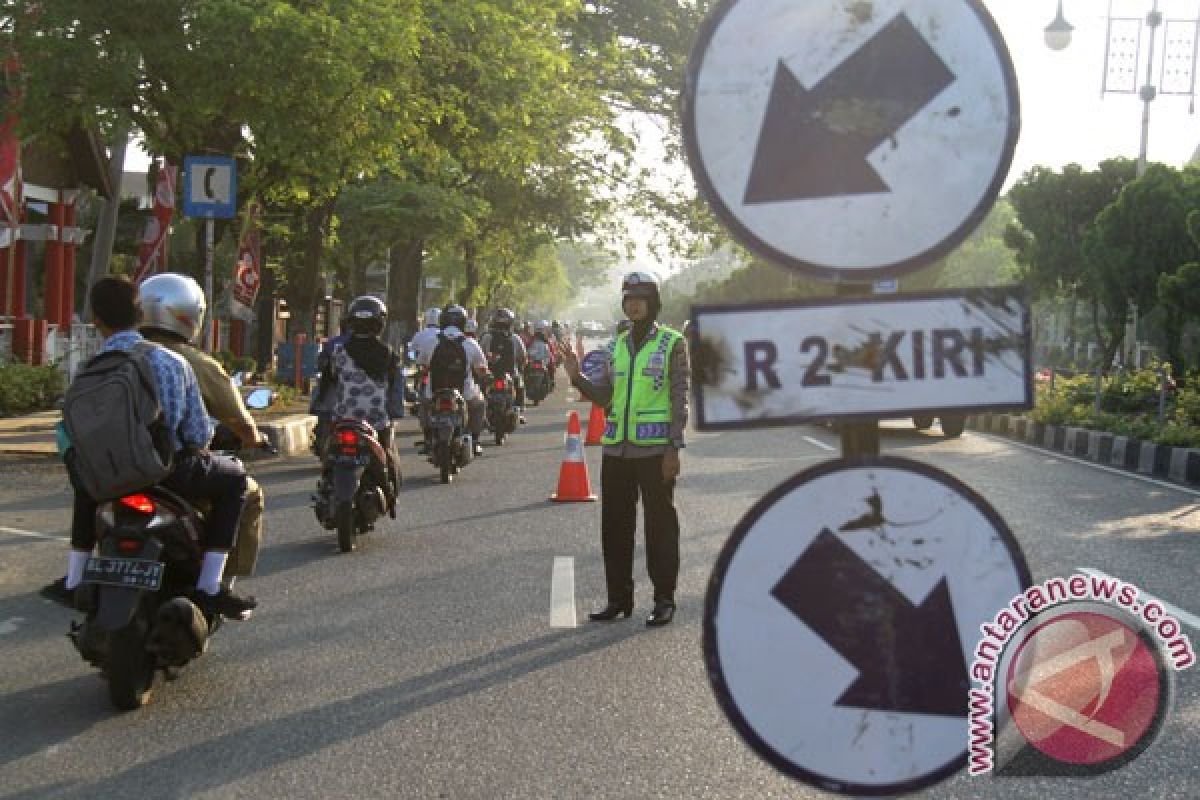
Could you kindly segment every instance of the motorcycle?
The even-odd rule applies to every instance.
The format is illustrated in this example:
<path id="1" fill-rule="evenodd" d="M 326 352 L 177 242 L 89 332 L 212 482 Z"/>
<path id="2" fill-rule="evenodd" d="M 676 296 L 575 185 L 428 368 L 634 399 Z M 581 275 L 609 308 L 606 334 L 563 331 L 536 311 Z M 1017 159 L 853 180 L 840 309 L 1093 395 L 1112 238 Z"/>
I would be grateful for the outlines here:
<path id="1" fill-rule="evenodd" d="M 506 374 L 495 378 L 488 389 L 487 402 L 486 424 L 493 433 L 495 438 L 495 445 L 502 446 L 506 436 L 515 431 L 518 423 L 518 414 L 515 404 L 515 393 L 510 375 Z"/>
<path id="2" fill-rule="evenodd" d="M 433 395 L 430 412 L 430 426 L 432 434 L 431 461 L 439 470 L 442 484 L 450 483 L 453 475 L 470 462 L 473 452 L 472 436 L 466 432 L 466 402 L 461 393 L 454 389 L 438 389 Z"/>
<path id="3" fill-rule="evenodd" d="M 327 530 L 336 530 L 339 549 L 342 553 L 354 551 L 356 538 L 373 530 L 375 521 L 386 513 L 395 518 L 395 498 L 398 481 L 379 436 L 369 423 L 355 419 L 342 419 L 331 423 L 328 441 L 322 454 L 323 471 L 312 499 L 314 512 L 319 523 Z"/>
<path id="4" fill-rule="evenodd" d="M 547 362 L 540 360 L 531 360 L 527 366 L 525 379 L 526 389 L 526 397 L 531 404 L 536 406 L 552 391 L 553 385 Z"/>
<path id="5" fill-rule="evenodd" d="M 209 619 L 190 599 L 204 559 L 200 536 L 205 522 L 203 512 L 184 498 L 160 485 L 99 504 L 97 508 L 97 554 L 87 560 L 76 602 L 87 613 L 83 622 L 73 622 L 68 636 L 82 657 L 103 672 L 112 705 L 121 710 L 134 710 L 148 702 L 159 670 L 168 681 L 175 678 L 174 672 L 207 651 L 209 639 L 221 625 L 220 614 Z M 276 453 L 275 447 L 265 444 L 262 449 Z M 212 446 L 219 449 L 220 431 Z"/>

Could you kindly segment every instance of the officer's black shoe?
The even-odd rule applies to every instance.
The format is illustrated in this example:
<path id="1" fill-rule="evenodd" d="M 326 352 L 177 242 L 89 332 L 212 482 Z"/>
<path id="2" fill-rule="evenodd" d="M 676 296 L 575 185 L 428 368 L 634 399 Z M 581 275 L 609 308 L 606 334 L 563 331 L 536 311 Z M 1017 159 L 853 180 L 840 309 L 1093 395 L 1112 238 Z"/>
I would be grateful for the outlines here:
<path id="1" fill-rule="evenodd" d="M 676 607 L 673 601 L 669 600 L 656 600 L 653 610 L 646 620 L 646 625 L 652 627 L 664 626 L 668 624 L 672 621 Z"/>
<path id="2" fill-rule="evenodd" d="M 631 615 L 633 607 L 633 600 L 627 600 L 623 602 L 609 601 L 607 605 L 602 609 L 596 612 L 589 613 L 589 619 L 596 621 L 610 621 L 614 619 L 618 616 L 623 616 L 627 618 Z"/>

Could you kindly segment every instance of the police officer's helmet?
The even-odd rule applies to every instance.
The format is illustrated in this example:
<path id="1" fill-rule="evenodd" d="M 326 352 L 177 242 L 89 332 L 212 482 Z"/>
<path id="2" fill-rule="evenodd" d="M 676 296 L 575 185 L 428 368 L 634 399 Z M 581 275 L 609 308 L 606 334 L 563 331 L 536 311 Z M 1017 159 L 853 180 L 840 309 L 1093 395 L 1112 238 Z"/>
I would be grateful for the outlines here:
<path id="1" fill-rule="evenodd" d="M 382 334 L 386 325 L 387 311 L 386 305 L 376 297 L 368 294 L 357 298 L 351 303 L 346 313 L 349 330 L 353 336 L 378 336 Z"/>
<path id="2" fill-rule="evenodd" d="M 625 275 L 622 282 L 622 300 L 631 297 L 641 297 L 655 300 L 659 299 L 659 282 L 657 277 L 651 273 L 640 271 L 633 271 Z"/>
<path id="3" fill-rule="evenodd" d="M 441 312 L 439 324 L 443 330 L 449 327 L 454 327 L 460 330 L 464 330 L 468 317 L 466 309 L 460 305 L 454 304 L 446 306 Z"/>
<path id="4" fill-rule="evenodd" d="M 158 329 L 177 336 L 188 342 L 194 341 L 202 326 L 206 308 L 206 299 L 203 291 L 195 280 L 189 276 L 175 273 L 161 273 L 146 279 L 139 287 L 139 304 L 142 315 L 141 327 Z"/>
<path id="5" fill-rule="evenodd" d="M 510 310 L 506 308 L 500 308 L 495 311 L 490 322 L 490 329 L 497 331 L 511 333 L 515 322 L 515 314 Z"/>

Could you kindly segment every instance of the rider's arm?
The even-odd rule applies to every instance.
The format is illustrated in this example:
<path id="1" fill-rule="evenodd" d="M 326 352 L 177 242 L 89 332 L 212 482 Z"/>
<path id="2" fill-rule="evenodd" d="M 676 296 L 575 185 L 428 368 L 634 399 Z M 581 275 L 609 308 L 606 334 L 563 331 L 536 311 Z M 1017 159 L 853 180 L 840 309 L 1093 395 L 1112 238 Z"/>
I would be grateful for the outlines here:
<path id="1" fill-rule="evenodd" d="M 240 393 L 223 367 L 214 359 L 197 351 L 195 358 L 190 359 L 203 400 L 209 415 L 228 427 L 245 446 L 253 446 L 259 443 L 261 436 L 253 418 L 245 407 Z"/>
<path id="2" fill-rule="evenodd" d="M 511 336 L 514 348 L 514 359 L 516 367 L 518 370 L 523 370 L 528 361 L 528 354 L 525 346 L 520 336 L 513 334 Z"/>
<path id="3" fill-rule="evenodd" d="M 406 416 L 405 397 L 406 389 L 401 358 L 396 354 L 392 352 L 390 361 L 386 402 L 386 409 L 390 419 L 399 419 Z"/>

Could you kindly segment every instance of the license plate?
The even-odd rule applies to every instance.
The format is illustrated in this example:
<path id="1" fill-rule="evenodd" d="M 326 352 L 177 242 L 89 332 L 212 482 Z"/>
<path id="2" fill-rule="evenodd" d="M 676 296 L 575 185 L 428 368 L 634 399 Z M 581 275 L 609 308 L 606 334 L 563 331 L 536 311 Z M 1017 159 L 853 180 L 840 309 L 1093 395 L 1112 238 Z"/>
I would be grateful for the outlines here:
<path id="1" fill-rule="evenodd" d="M 83 575 L 83 582 L 155 591 L 161 587 L 164 566 L 161 562 L 144 559 L 138 559 L 103 557 L 92 557 L 87 561 Z"/>
<path id="2" fill-rule="evenodd" d="M 339 453 L 334 455 L 333 462 L 336 465 L 363 466 L 367 465 L 371 457 L 367 454 L 348 455 Z"/>

